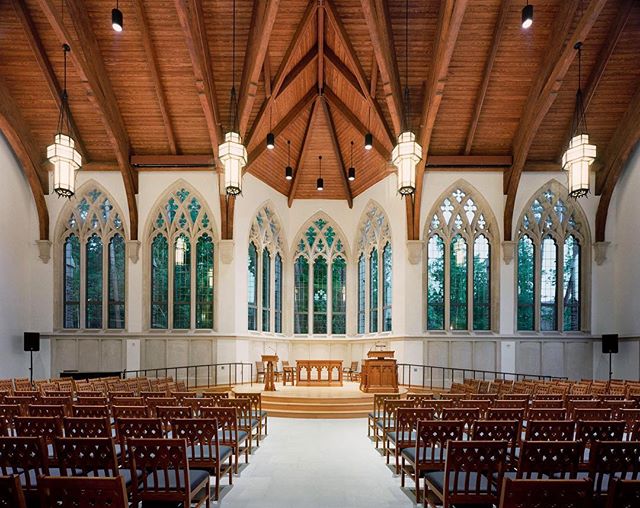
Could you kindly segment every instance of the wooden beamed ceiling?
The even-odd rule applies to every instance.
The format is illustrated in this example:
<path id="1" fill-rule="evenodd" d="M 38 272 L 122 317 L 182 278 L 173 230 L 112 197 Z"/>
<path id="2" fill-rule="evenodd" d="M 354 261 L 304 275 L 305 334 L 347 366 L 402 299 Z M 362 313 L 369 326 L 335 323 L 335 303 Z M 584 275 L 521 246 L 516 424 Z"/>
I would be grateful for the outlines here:
<path id="1" fill-rule="evenodd" d="M 397 135 L 407 125 L 415 131 L 424 150 L 423 162 L 418 166 L 417 193 L 407 200 L 407 239 L 419 239 L 424 173 L 432 171 L 500 171 L 504 172 L 505 212 L 505 240 L 512 236 L 514 205 L 523 171 L 558 171 L 560 156 L 569 135 L 577 81 L 576 41 L 583 41 L 582 74 L 591 138 L 598 147 L 596 194 L 601 194 L 596 238 L 603 240 L 608 204 L 628 156 L 638 140 L 637 122 L 640 40 L 640 1 L 628 0 L 537 0 L 534 25 L 527 31 L 520 27 L 521 2 L 510 0 L 409 0 L 409 48 L 405 43 L 405 0 L 237 0 L 235 70 L 232 64 L 232 3 L 227 0 L 121 0 L 125 30 L 118 34 L 109 27 L 112 2 L 105 0 L 65 0 L 64 17 L 56 0 L 13 0 L 0 3 L 0 68 L 2 93 L 12 101 L 3 110 L 3 130 L 22 162 L 40 210 L 47 189 L 45 152 L 55 130 L 62 78 L 62 41 L 71 46 L 68 80 L 72 126 L 87 169 L 120 171 L 127 194 L 132 240 L 137 233 L 137 173 L 150 168 L 184 170 L 220 168 L 216 148 L 230 126 L 230 91 L 233 85 L 238 93 L 238 126 L 249 152 L 247 171 L 288 197 L 290 206 L 294 199 L 353 199 L 394 170 L 389 158 Z M 233 200 L 221 198 L 226 220 L 221 229 L 227 239 L 232 236 Z M 315 190 L 319 155 L 323 155 L 324 192 Z M 266 150 L 264 138 L 269 131 L 276 133 L 276 150 Z M 351 165 L 351 141 L 357 178 L 348 182 L 345 169 Z M 374 136 L 374 150 L 363 149 L 363 135 L 370 131 Z M 284 169 L 290 163 L 295 170 L 292 182 L 284 180 Z M 9 130 L 7 117 L 21 122 Z M 403 87 L 409 88 L 409 102 L 404 101 Z"/>

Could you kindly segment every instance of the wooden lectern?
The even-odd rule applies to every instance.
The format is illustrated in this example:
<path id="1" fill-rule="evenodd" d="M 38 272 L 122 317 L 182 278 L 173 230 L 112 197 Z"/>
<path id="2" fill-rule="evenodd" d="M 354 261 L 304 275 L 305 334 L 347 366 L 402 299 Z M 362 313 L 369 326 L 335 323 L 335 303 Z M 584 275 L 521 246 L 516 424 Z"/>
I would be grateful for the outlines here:
<path id="1" fill-rule="evenodd" d="M 276 391 L 274 380 L 274 364 L 278 364 L 277 363 L 279 359 L 278 356 L 274 354 L 275 355 L 262 355 L 262 361 L 266 364 L 265 377 L 265 386 L 264 391 Z"/>
<path id="2" fill-rule="evenodd" d="M 368 393 L 398 393 L 398 381 L 396 361 L 393 357 L 395 351 L 388 351 L 372 350 L 367 353 L 368 358 L 363 361 L 360 387 L 361 391 Z"/>

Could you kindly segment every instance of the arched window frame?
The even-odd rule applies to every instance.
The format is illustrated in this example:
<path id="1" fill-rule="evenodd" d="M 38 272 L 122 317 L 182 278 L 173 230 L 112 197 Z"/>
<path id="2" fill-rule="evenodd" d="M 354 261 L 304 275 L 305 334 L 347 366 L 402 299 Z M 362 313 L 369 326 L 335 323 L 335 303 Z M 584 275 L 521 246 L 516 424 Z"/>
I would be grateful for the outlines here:
<path id="1" fill-rule="evenodd" d="M 283 333 L 282 327 L 283 303 L 282 293 L 284 286 L 283 276 L 284 272 L 283 268 L 284 258 L 283 254 L 286 250 L 284 235 L 279 219 L 271 203 L 266 203 L 260 207 L 254 216 L 249 233 L 249 245 L 253 244 L 256 249 L 256 285 L 257 297 L 256 301 L 257 311 L 256 325 L 255 329 L 248 325 L 249 331 L 258 333 L 279 334 Z M 265 279 L 265 261 L 268 253 L 268 279 Z M 277 265 L 279 261 L 280 269 L 278 274 Z M 276 297 L 279 290 L 280 298 Z M 269 287 L 265 292 L 265 285 Z"/>
<path id="2" fill-rule="evenodd" d="M 170 189 L 164 192 L 151 209 L 146 226 L 144 270 L 148 274 L 145 278 L 144 321 L 148 330 L 157 333 L 176 331 L 186 332 L 215 330 L 217 319 L 216 307 L 217 303 L 218 243 L 217 230 L 213 214 L 206 201 L 193 187 L 182 179 L 171 185 Z M 154 239 L 159 236 L 165 238 L 168 244 L 168 266 L 167 275 L 168 279 L 167 298 L 167 327 L 153 327 L 151 306 L 152 272 L 152 247 Z M 189 327 L 174 327 L 174 311 L 176 243 L 180 236 L 185 236 L 189 243 L 190 282 Z M 198 270 L 197 265 L 197 252 L 198 240 L 206 236 L 210 238 L 213 248 L 212 273 L 206 274 L 212 285 L 212 302 L 207 311 L 212 313 L 212 327 L 197 326 L 196 312 L 198 308 L 197 289 Z M 194 198 L 199 206 L 195 215 L 190 207 Z M 174 217 L 170 218 L 169 207 Z M 181 221 L 183 214 L 185 219 Z"/>
<path id="3" fill-rule="evenodd" d="M 393 266 L 393 252 L 390 223 L 382 206 L 372 200 L 366 207 L 363 213 L 359 224 L 355 248 L 358 265 L 357 275 L 358 313 L 358 320 L 356 330 L 358 334 L 377 334 L 391 332 L 390 320 L 384 318 L 392 313 L 392 285 L 386 287 L 385 270 L 385 249 L 387 249 Z M 377 269 L 377 293 L 372 286 L 373 274 L 372 265 Z M 371 305 L 375 295 L 378 304 Z M 392 284 L 393 276 L 393 269 L 391 269 L 390 278 Z M 390 298 L 385 306 L 385 296 Z M 362 270 L 361 259 L 364 264 L 364 270 Z M 362 315 L 364 309 L 364 320 Z"/>
<path id="4" fill-rule="evenodd" d="M 442 193 L 435 202 L 425 220 L 423 259 L 423 293 L 424 297 L 423 316 L 423 328 L 429 333 L 480 333 L 497 332 L 499 328 L 499 303 L 500 239 L 498 225 L 492 209 L 482 195 L 470 183 L 460 179 Z M 481 235 L 488 240 L 489 248 L 490 274 L 488 286 L 489 292 L 489 330 L 474 329 L 474 301 L 473 297 L 474 285 L 474 264 L 475 242 Z M 459 235 L 466 244 L 466 329 L 453 329 L 451 321 L 451 267 L 450 259 L 452 242 Z M 443 329 L 430 329 L 427 322 L 429 300 L 428 296 L 429 264 L 429 241 L 437 237 L 442 241 L 444 261 Z M 470 199 L 475 208 L 465 209 Z"/>
<path id="5" fill-rule="evenodd" d="M 518 221 L 517 237 L 515 251 L 515 305 L 514 328 L 520 333 L 542 332 L 563 333 L 588 332 L 590 328 L 590 247 L 591 243 L 589 225 L 585 214 L 578 201 L 568 196 L 568 192 L 565 186 L 555 180 L 551 180 L 536 191 L 525 205 Z M 519 275 L 518 271 L 519 241 L 526 236 L 532 241 L 534 255 L 534 310 L 533 330 L 519 330 L 518 313 Z M 563 300 L 564 286 L 565 242 L 572 236 L 579 246 L 579 326 L 577 330 L 564 330 L 564 304 Z M 542 269 L 543 243 L 545 238 L 552 238 L 556 245 L 556 268 L 555 307 L 556 325 L 553 330 L 543 329 L 541 315 L 542 302 L 541 273 Z M 535 217 L 539 214 L 539 220 Z"/>
<path id="6" fill-rule="evenodd" d="M 116 201 L 106 189 L 91 179 L 80 187 L 75 194 L 64 206 L 59 216 L 56 228 L 54 258 L 56 273 L 54 287 L 57 302 L 54 323 L 55 329 L 67 332 L 87 330 L 106 330 L 110 332 L 124 332 L 127 326 L 127 286 L 128 274 L 126 218 Z M 87 242 L 94 235 L 100 240 L 102 249 L 101 278 L 101 327 L 87 327 Z M 66 327 L 64 314 L 66 309 L 65 292 L 65 249 L 67 240 L 72 237 L 77 237 L 79 245 L 79 280 L 78 327 Z M 116 300 L 110 299 L 110 244 L 118 235 L 122 240 L 123 257 L 122 296 Z M 112 325 L 109 318 L 111 305 L 121 307 L 124 313 L 121 325 Z"/>
<path id="7" fill-rule="evenodd" d="M 292 256 L 294 272 L 297 260 L 302 257 L 306 259 L 308 264 L 308 320 L 307 333 L 295 333 L 295 325 L 294 330 L 295 335 L 346 336 L 349 324 L 347 317 L 344 332 L 334 333 L 333 318 L 333 263 L 338 258 L 343 258 L 348 273 L 349 262 L 348 251 L 348 245 L 341 230 L 333 220 L 324 214 L 318 214 L 306 222 L 297 235 Z M 326 307 L 326 320 L 327 326 L 326 333 L 314 333 L 314 310 L 317 315 L 318 311 L 314 307 L 314 266 L 317 258 L 325 258 L 328 276 L 326 291 L 327 298 Z M 345 310 L 347 307 L 347 292 L 348 276 L 345 272 L 345 286 L 343 292 Z M 293 315 L 294 321 L 297 313 L 295 307 L 295 295 L 293 299 L 294 310 Z M 296 283 L 295 272 L 294 274 L 294 287 Z"/>

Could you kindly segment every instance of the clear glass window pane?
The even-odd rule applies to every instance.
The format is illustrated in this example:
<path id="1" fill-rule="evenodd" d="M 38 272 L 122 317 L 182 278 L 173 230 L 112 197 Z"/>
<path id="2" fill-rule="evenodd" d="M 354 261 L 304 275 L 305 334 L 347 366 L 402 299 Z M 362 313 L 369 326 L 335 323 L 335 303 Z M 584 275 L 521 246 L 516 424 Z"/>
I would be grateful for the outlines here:
<path id="1" fill-rule="evenodd" d="M 213 329 L 214 289 L 214 246 L 212 237 L 207 234 L 203 234 L 197 241 L 196 246 L 196 328 L 205 329 Z"/>
<path id="2" fill-rule="evenodd" d="M 565 331 L 580 331 L 580 244 L 574 236 L 570 235 L 565 241 L 564 246 L 563 294 L 563 326 Z"/>
<path id="3" fill-rule="evenodd" d="M 391 331 L 392 327 L 392 251 L 391 244 L 387 243 L 384 248 L 383 253 L 383 331 Z"/>
<path id="4" fill-rule="evenodd" d="M 366 290 L 366 263 L 364 254 L 361 254 L 358 261 L 358 334 L 365 334 L 366 300 L 365 302 Z"/>
<path id="5" fill-rule="evenodd" d="M 257 250 L 254 244 L 250 242 L 248 252 L 248 270 L 247 274 L 248 280 L 248 285 L 247 289 L 248 293 L 248 329 L 251 330 L 257 331 L 257 268 Z"/>
<path id="6" fill-rule="evenodd" d="M 541 275 L 541 306 L 540 329 L 544 331 L 550 331 L 557 330 L 557 306 L 556 302 L 557 288 L 557 246 L 555 240 L 548 236 L 543 239 L 542 246 Z"/>
<path id="7" fill-rule="evenodd" d="M 452 241 L 450 246 L 450 327 L 454 330 L 466 330 L 468 326 L 467 287 L 467 246 L 466 242 L 462 237 L 458 235 Z"/>
<path id="8" fill-rule="evenodd" d="M 429 239 L 427 257 L 427 329 L 432 330 L 444 330 L 444 241 L 438 236 L 434 236 Z"/>
<path id="9" fill-rule="evenodd" d="M 282 259 L 279 253 L 275 257 L 274 275 L 275 293 L 274 295 L 275 299 L 275 333 L 282 333 L 282 288 L 283 284 L 282 273 Z"/>
<path id="10" fill-rule="evenodd" d="M 271 267 L 271 257 L 269 251 L 265 248 L 262 253 L 262 331 L 270 332 L 270 297 Z"/>
<path id="11" fill-rule="evenodd" d="M 151 328 L 164 329 L 168 328 L 168 245 L 166 237 L 159 235 L 154 238 L 152 243 L 151 254 Z"/>
<path id="12" fill-rule="evenodd" d="M 86 247 L 86 314 L 85 327 L 93 329 L 102 327 L 103 284 L 103 247 L 102 240 L 97 235 L 93 235 L 87 240 Z"/>
<path id="13" fill-rule="evenodd" d="M 374 248 L 371 253 L 369 259 L 369 278 L 370 282 L 369 293 L 369 302 L 370 306 L 369 313 L 369 332 L 374 333 L 378 331 L 378 307 L 379 303 L 378 298 L 379 287 L 378 268 L 378 251 Z"/>
<path id="14" fill-rule="evenodd" d="M 180 235 L 176 240 L 174 246 L 174 284 L 173 293 L 174 297 L 173 306 L 173 328 L 178 329 L 189 329 L 191 325 L 191 248 L 189 239 L 184 235 Z"/>
<path id="15" fill-rule="evenodd" d="M 490 247 L 488 239 L 483 235 L 479 235 L 474 242 L 473 273 L 473 326 L 474 330 L 488 330 L 491 328 L 490 305 Z"/>
<path id="16" fill-rule="evenodd" d="M 79 328 L 80 324 L 80 276 L 81 272 L 80 265 L 80 242 L 77 236 L 71 234 L 64 243 L 64 297 L 63 324 L 64 328 Z"/>
<path id="17" fill-rule="evenodd" d="M 314 261 L 313 268 L 313 334 L 327 334 L 327 312 L 328 290 L 328 271 L 327 262 L 324 257 L 319 257 Z"/>
<path id="18" fill-rule="evenodd" d="M 126 292 L 125 283 L 125 261 L 126 259 L 124 238 L 120 235 L 116 234 L 109 243 L 108 262 L 108 291 L 109 295 L 108 308 L 108 327 L 111 329 L 124 329 L 125 325 L 125 296 Z"/>
<path id="19" fill-rule="evenodd" d="M 336 257 L 332 263 L 332 334 L 346 334 L 346 281 L 347 271 L 346 260 L 341 257 Z"/>
<path id="20" fill-rule="evenodd" d="M 296 259 L 294 266 L 294 333 L 301 334 L 308 334 L 309 293 L 309 263 L 306 257 L 301 256 Z"/>
<path id="21" fill-rule="evenodd" d="M 535 277 L 534 273 L 535 261 L 535 248 L 531 239 L 526 235 L 521 237 L 518 243 L 518 250 L 517 254 L 518 264 L 517 268 L 518 272 L 517 291 L 517 329 L 527 331 L 534 330 L 535 322 L 534 318 L 535 300 Z"/>

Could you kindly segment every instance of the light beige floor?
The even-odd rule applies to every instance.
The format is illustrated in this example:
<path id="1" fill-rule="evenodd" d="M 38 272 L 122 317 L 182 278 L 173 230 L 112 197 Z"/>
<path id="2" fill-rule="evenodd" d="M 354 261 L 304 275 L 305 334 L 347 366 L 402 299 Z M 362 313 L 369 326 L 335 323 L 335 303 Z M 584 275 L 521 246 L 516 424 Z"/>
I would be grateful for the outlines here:
<path id="1" fill-rule="evenodd" d="M 366 435 L 367 425 L 366 419 L 337 420 L 290 419 L 272 418 L 269 422 L 269 435 L 250 459 L 250 463 L 234 481 L 234 485 L 224 493 L 220 505 L 229 508 L 242 508 L 254 506 L 262 508 L 284 508 L 293 507 L 316 508 L 349 508 L 353 507 L 382 508 L 414 508 L 414 504 L 400 487 L 399 478 L 394 478 L 391 471 Z"/>

